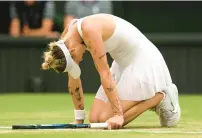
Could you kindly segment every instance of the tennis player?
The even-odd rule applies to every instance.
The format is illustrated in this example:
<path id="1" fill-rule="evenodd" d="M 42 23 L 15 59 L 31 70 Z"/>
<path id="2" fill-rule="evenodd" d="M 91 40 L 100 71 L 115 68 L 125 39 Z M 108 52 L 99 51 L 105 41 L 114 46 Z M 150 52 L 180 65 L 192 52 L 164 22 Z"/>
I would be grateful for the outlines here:
<path id="1" fill-rule="evenodd" d="M 75 119 L 78 124 L 83 123 L 85 117 L 84 102 L 82 84 L 80 77 L 81 71 L 79 65 L 86 50 L 90 52 L 97 70 L 100 76 L 101 85 L 97 93 L 89 115 L 89 121 L 92 123 L 107 122 L 109 129 L 117 129 L 122 127 L 132 121 L 142 113 L 149 109 L 154 109 L 159 116 L 160 120 L 161 126 L 171 127 L 177 125 L 180 119 L 180 108 L 178 100 L 178 91 L 176 85 L 172 83 L 172 80 L 167 66 L 161 53 L 135 26 L 121 18 L 108 14 L 97 14 L 78 19 L 74 19 L 64 30 L 59 41 L 50 43 L 48 50 L 44 54 L 44 62 L 41 67 L 45 70 L 53 68 L 58 73 L 68 72 L 69 76 L 68 87 L 73 100 Z M 108 52 L 114 60 L 111 67 L 109 67 L 106 54 Z"/>

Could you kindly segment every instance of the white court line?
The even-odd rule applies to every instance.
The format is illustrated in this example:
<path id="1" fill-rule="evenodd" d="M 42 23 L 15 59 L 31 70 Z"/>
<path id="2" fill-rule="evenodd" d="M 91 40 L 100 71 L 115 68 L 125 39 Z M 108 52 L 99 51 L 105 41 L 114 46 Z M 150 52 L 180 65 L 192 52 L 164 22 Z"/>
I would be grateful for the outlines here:
<path id="1" fill-rule="evenodd" d="M 0 126 L 0 130 L 3 129 L 12 129 L 12 127 L 6 126 Z"/>
<path id="2" fill-rule="evenodd" d="M 2 127 L 2 130 L 0 130 L 0 134 L 11 133 L 36 133 L 53 132 L 76 132 L 74 131 L 81 132 L 106 132 L 104 133 L 109 132 L 107 133 L 114 132 L 131 132 L 142 133 L 159 134 L 196 134 L 194 135 L 198 134 L 202 134 L 202 131 L 185 131 L 187 130 L 182 131 L 178 130 L 174 131 L 170 130 L 154 130 L 146 129 L 148 130 L 144 129 L 127 129 L 113 130 L 109 130 L 93 129 L 50 129 L 44 130 L 40 129 L 36 130 L 13 130 L 9 129 L 12 127 L 4 127 L 0 126 L 1 129 Z"/>
<path id="3" fill-rule="evenodd" d="M 188 131 L 184 130 L 186 131 L 182 131 L 176 130 L 177 131 L 167 130 L 134 130 L 136 129 L 132 130 L 126 130 L 128 129 L 122 131 L 129 132 L 134 132 L 145 133 L 149 133 L 164 134 L 169 134 L 167 133 L 174 134 L 202 134 L 202 131 Z"/>

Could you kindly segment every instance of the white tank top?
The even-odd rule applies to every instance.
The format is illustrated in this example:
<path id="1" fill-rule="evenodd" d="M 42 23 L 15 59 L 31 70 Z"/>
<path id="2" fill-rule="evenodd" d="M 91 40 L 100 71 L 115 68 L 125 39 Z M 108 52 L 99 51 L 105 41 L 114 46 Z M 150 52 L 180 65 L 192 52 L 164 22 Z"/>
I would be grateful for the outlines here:
<path id="1" fill-rule="evenodd" d="M 139 50 L 144 49 L 147 51 L 151 48 L 153 47 L 153 45 L 137 28 L 130 23 L 125 20 L 115 16 L 111 15 L 114 19 L 116 22 L 116 27 L 113 34 L 108 40 L 104 41 L 105 48 L 106 50 L 117 63 L 121 66 L 126 66 L 130 64 L 133 58 L 137 55 Z M 85 17 L 84 18 L 78 19 L 77 26 L 78 31 L 81 37 L 82 37 L 81 23 Z"/>

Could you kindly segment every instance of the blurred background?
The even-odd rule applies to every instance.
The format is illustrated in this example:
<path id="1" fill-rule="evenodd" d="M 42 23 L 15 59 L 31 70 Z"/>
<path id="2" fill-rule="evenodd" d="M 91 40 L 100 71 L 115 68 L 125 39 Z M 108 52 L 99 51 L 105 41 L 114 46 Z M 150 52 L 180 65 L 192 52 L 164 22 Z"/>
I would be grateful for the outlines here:
<path id="1" fill-rule="evenodd" d="M 202 10 L 202 2 L 182 1 L 177 2 L 171 1 L 166 2 L 164 1 L 141 1 L 104 1 L 85 0 L 81 1 L 24 1 L 0 2 L 1 15 L 0 32 L 0 93 L 28 92 L 32 93 L 47 92 L 67 92 L 67 74 L 58 74 L 53 71 L 43 71 L 40 69 L 42 61 L 42 55 L 49 42 L 53 40 L 57 40 L 64 27 L 74 18 L 80 18 L 89 15 L 99 13 L 110 13 L 120 17 L 130 22 L 146 35 L 158 48 L 162 53 L 168 65 L 174 83 L 178 86 L 180 94 L 184 93 L 189 94 L 193 93 L 198 94 L 202 93 L 202 72 L 202 32 L 202 20 L 201 16 Z M 96 93 L 100 83 L 99 77 L 94 66 L 89 53 L 87 53 L 84 58 L 85 60 L 81 63 L 83 86 L 85 92 Z M 110 64 L 112 61 L 109 57 Z"/>

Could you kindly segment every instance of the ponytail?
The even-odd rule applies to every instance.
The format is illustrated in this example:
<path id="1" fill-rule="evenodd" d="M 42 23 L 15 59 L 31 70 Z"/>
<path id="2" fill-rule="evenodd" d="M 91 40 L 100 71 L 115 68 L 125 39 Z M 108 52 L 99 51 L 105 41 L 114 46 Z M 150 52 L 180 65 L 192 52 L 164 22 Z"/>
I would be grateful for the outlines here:
<path id="1" fill-rule="evenodd" d="M 53 69 L 57 72 L 59 72 L 59 73 L 64 71 L 66 67 L 66 62 L 65 55 L 64 55 L 62 50 L 54 43 L 56 42 L 53 42 L 49 44 L 49 47 L 47 51 L 43 53 L 45 54 L 43 55 L 44 61 L 41 66 L 43 70 L 47 70 L 52 68 Z"/>

